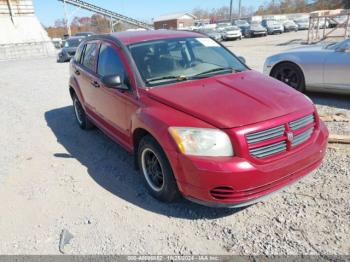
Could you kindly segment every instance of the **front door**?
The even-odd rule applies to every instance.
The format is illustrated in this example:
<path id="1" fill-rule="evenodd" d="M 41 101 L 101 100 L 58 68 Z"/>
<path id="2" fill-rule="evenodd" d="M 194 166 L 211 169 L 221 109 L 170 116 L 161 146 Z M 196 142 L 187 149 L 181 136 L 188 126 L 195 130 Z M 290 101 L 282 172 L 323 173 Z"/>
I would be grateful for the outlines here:
<path id="1" fill-rule="evenodd" d="M 122 61 L 118 47 L 106 42 L 102 42 L 99 51 L 97 66 L 97 72 L 98 78 L 94 81 L 98 81 L 99 89 L 98 95 L 94 101 L 93 105 L 96 109 L 98 114 L 102 117 L 104 123 L 103 124 L 109 133 L 120 142 L 127 143 L 129 136 L 130 123 L 126 116 L 126 107 L 128 98 L 132 93 L 108 87 L 103 85 L 101 78 L 105 76 L 121 76 L 122 79 L 127 79 L 126 71 Z M 127 81 L 125 81 L 124 85 L 128 85 Z M 114 130 L 112 134 L 108 131 Z"/>
<path id="2" fill-rule="evenodd" d="M 350 42 L 345 45 L 342 50 L 334 51 L 327 56 L 325 62 L 324 81 L 324 85 L 325 89 L 337 89 L 340 91 L 346 91 L 350 93 Z"/>

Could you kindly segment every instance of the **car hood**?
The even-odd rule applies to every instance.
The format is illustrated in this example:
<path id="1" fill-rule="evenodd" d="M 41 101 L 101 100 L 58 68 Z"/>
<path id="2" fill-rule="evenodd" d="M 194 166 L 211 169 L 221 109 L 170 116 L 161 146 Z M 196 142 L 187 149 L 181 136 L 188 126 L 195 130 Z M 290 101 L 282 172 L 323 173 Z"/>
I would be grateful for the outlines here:
<path id="1" fill-rule="evenodd" d="M 65 47 L 61 50 L 63 51 L 68 52 L 76 52 L 77 48 L 78 47 Z"/>
<path id="2" fill-rule="evenodd" d="M 241 32 L 242 31 L 238 29 L 236 30 L 231 30 L 224 32 L 227 34 L 236 34 Z"/>
<path id="3" fill-rule="evenodd" d="M 317 52 L 327 50 L 324 47 L 324 45 L 314 45 L 312 46 L 308 46 L 293 48 L 286 51 L 287 52 Z"/>
<path id="4" fill-rule="evenodd" d="M 259 122 L 278 117 L 294 112 L 308 108 L 313 107 L 312 103 L 307 100 L 303 95 L 286 85 L 272 78 L 263 75 L 255 71 L 251 70 L 239 73 L 222 75 L 204 79 L 183 82 L 150 89 L 148 95 L 158 101 L 195 117 L 211 124 L 218 128 L 230 128 L 242 126 Z"/>
<path id="5" fill-rule="evenodd" d="M 252 26 L 251 25 L 250 30 L 255 31 L 266 31 L 266 29 L 262 26 Z"/>

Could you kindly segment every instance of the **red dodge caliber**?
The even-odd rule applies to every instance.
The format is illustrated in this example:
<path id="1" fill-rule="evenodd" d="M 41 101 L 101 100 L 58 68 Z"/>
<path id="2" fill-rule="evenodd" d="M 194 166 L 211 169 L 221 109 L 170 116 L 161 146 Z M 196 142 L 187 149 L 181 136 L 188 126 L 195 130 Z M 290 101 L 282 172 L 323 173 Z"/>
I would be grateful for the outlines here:
<path id="1" fill-rule="evenodd" d="M 190 32 L 162 31 L 129 32 L 87 37 L 80 45 L 70 64 L 69 92 L 72 98 L 77 121 L 82 130 L 96 126 L 129 151 L 134 153 L 136 166 L 140 171 L 151 194 L 159 200 L 170 202 L 182 195 L 195 202 L 210 206 L 237 207 L 251 204 L 301 178 L 319 166 L 325 154 L 328 132 L 324 124 L 319 118 L 314 105 L 307 97 L 281 82 L 249 69 L 239 58 L 217 42 L 200 34 Z"/>

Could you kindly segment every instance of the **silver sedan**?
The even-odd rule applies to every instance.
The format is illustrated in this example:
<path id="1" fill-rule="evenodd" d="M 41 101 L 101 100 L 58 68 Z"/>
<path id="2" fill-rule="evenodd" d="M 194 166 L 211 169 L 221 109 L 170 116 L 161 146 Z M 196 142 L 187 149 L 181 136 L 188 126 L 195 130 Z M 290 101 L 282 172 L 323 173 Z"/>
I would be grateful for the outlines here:
<path id="1" fill-rule="evenodd" d="M 302 92 L 306 91 L 314 91 L 350 94 L 350 37 L 346 40 L 341 42 L 325 45 L 316 45 L 292 49 L 285 52 L 268 57 L 264 66 L 264 73 L 277 79 Z"/>

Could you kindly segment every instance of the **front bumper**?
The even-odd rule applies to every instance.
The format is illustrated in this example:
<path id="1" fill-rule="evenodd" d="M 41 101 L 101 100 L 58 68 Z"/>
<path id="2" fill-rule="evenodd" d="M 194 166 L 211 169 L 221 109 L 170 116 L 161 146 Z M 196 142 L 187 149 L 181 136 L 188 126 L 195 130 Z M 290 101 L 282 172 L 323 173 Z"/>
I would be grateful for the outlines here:
<path id="1" fill-rule="evenodd" d="M 210 158 L 196 157 L 190 157 L 182 155 L 178 155 L 178 165 L 176 168 L 176 174 L 177 180 L 180 190 L 185 197 L 193 201 L 207 206 L 224 207 L 239 207 L 249 205 L 259 201 L 269 195 L 295 182 L 315 169 L 320 165 L 325 155 L 328 135 L 328 130 L 321 121 L 319 128 L 314 133 L 311 139 L 302 146 L 286 156 L 271 161 L 259 163 L 253 160 L 241 157 Z M 222 195 L 213 194 L 217 188 L 222 191 Z"/>
<path id="2" fill-rule="evenodd" d="M 224 39 L 237 39 L 243 36 L 241 35 L 243 34 L 238 33 L 236 34 L 228 34 L 224 36 Z"/>
<path id="3" fill-rule="evenodd" d="M 268 33 L 265 31 L 251 31 L 251 34 L 255 36 L 256 35 L 264 35 Z"/>

